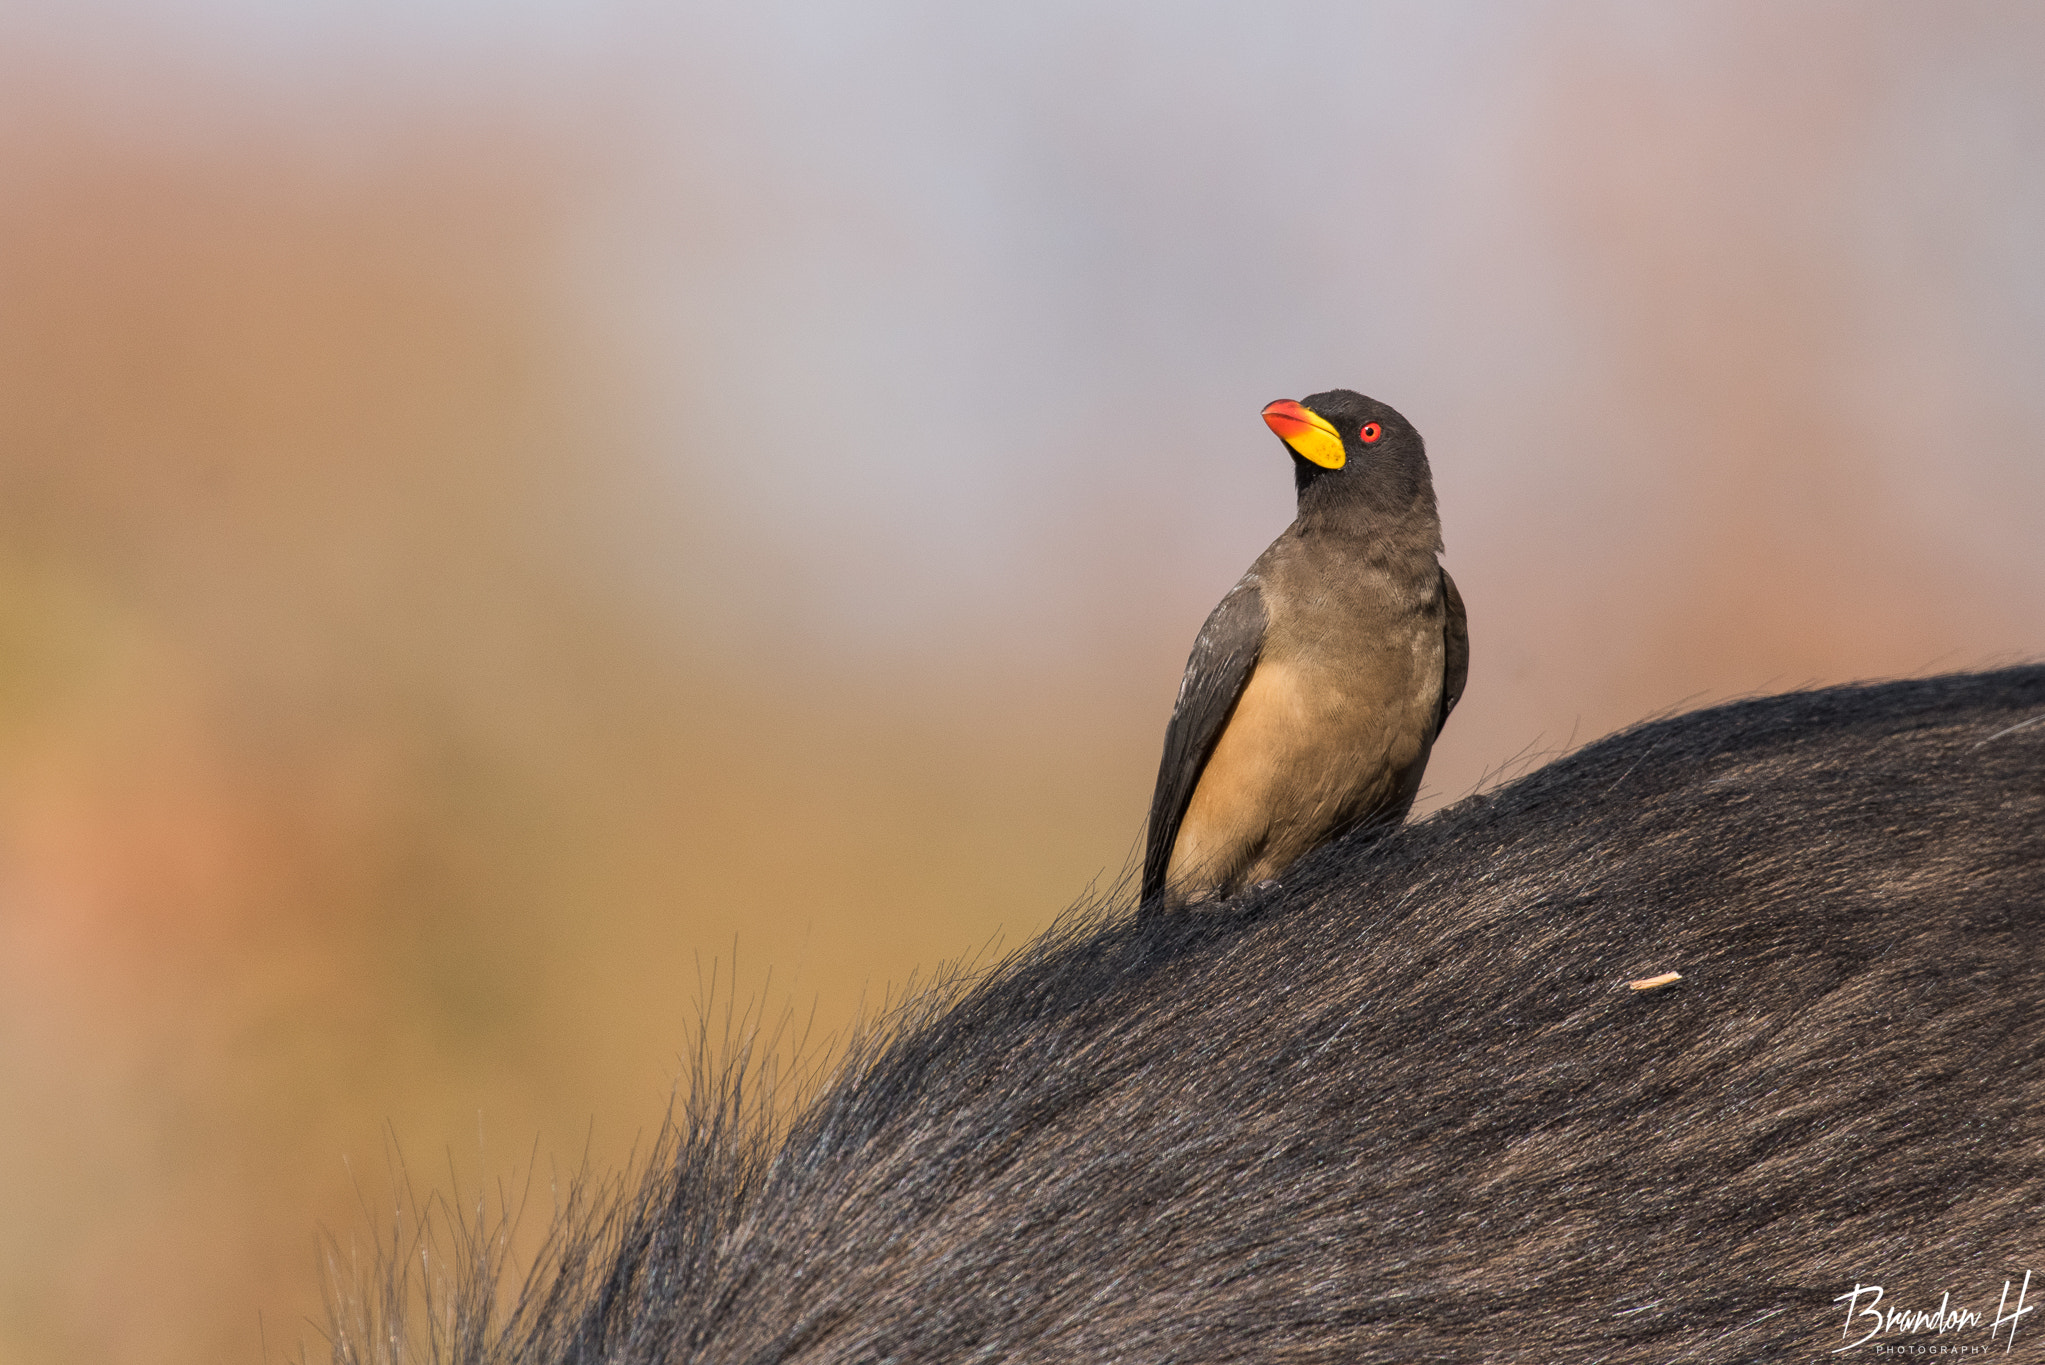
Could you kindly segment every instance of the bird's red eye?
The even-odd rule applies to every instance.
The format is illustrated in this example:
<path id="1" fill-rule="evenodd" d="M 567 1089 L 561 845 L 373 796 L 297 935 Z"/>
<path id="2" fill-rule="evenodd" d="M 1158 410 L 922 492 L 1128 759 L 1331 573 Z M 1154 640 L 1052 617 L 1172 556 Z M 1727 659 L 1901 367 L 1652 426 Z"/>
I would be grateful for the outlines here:
<path id="1" fill-rule="evenodd" d="M 1380 437 L 1382 433 L 1380 425 L 1374 422 L 1365 424 L 1361 429 L 1360 434 L 1361 440 L 1365 443 L 1375 443 Z"/>

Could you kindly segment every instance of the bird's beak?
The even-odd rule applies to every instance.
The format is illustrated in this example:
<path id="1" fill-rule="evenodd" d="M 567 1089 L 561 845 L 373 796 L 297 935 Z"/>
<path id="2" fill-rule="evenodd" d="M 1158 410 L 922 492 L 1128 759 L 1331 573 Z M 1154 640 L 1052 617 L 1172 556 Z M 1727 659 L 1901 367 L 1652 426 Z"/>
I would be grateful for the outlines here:
<path id="1" fill-rule="evenodd" d="M 1341 436 L 1328 421 L 1292 400 L 1279 400 L 1266 406 L 1261 413 L 1265 422 L 1296 454 L 1319 466 L 1332 470 L 1342 468 L 1347 458 Z"/>

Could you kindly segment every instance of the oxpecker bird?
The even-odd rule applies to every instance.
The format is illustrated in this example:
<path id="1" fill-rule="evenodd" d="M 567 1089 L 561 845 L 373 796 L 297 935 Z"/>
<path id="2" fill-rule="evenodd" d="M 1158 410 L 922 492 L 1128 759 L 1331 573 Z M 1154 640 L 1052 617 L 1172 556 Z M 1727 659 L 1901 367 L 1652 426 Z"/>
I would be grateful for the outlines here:
<path id="1" fill-rule="evenodd" d="M 1457 587 L 1436 559 L 1444 544 L 1424 446 L 1419 433 L 1394 409 L 1348 389 L 1268 404 L 1262 418 L 1290 452 L 1297 490 L 1297 517 L 1213 610 L 1196 639 L 1167 729 L 1149 820 L 1141 897 L 1149 909 L 1232 896 L 1280 874 L 1300 855 L 1355 827 L 1403 821 L 1415 798 L 1433 744 L 1464 689 L 1468 665 L 1467 615 Z"/>

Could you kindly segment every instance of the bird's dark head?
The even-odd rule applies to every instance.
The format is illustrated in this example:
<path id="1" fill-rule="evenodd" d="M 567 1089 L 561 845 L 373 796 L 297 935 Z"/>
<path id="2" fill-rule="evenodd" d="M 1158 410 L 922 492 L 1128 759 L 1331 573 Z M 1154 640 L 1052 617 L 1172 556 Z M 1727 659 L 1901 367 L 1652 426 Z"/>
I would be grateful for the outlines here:
<path id="1" fill-rule="evenodd" d="M 1316 394 L 1298 402 L 1279 400 L 1263 409 L 1264 420 L 1285 444 L 1292 457 L 1301 512 L 1355 510 L 1374 519 L 1418 515 L 1433 522 L 1436 509 L 1424 444 L 1417 430 L 1392 407 L 1353 391 L 1338 389 Z"/>

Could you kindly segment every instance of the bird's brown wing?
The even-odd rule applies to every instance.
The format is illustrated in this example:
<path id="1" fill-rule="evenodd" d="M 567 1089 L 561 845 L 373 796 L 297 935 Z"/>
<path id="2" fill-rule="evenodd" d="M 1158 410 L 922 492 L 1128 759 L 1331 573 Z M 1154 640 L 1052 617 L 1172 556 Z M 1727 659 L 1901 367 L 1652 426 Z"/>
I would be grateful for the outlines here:
<path id="1" fill-rule="evenodd" d="M 1255 667 L 1266 630 L 1267 616 L 1255 577 L 1245 577 L 1222 599 L 1204 624 L 1192 650 L 1166 734 L 1149 820 L 1141 899 L 1147 905 L 1163 891 L 1173 847 L 1200 776 Z"/>
<path id="2" fill-rule="evenodd" d="M 1435 734 L 1439 735 L 1449 715 L 1465 691 L 1469 664 L 1469 642 L 1466 610 L 1458 589 L 1447 571 L 1442 569 L 1441 580 L 1445 602 L 1443 687 Z"/>

